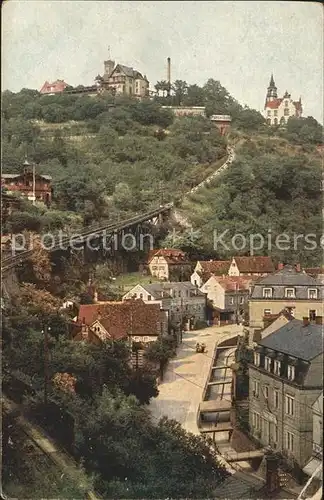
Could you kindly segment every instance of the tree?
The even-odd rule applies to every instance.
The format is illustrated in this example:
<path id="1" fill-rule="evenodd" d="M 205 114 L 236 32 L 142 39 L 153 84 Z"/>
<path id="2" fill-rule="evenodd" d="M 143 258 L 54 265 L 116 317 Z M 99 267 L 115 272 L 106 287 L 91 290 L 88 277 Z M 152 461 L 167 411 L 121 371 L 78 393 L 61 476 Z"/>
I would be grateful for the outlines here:
<path id="1" fill-rule="evenodd" d="M 188 85 L 186 94 L 183 101 L 183 104 L 187 106 L 204 106 L 205 102 L 205 96 L 203 88 L 202 88 L 195 84 L 191 85 Z"/>
<path id="2" fill-rule="evenodd" d="M 15 211 L 10 214 L 7 222 L 10 232 L 16 234 L 21 233 L 25 230 L 39 232 L 41 228 L 42 222 L 41 218 L 37 215 L 34 215 L 28 212 L 24 211 Z"/>
<path id="3" fill-rule="evenodd" d="M 188 85 L 186 81 L 180 80 L 176 80 L 172 85 L 172 89 L 174 93 L 175 103 L 175 104 L 179 106 L 182 105 L 182 104 L 187 93 L 187 91 Z"/>

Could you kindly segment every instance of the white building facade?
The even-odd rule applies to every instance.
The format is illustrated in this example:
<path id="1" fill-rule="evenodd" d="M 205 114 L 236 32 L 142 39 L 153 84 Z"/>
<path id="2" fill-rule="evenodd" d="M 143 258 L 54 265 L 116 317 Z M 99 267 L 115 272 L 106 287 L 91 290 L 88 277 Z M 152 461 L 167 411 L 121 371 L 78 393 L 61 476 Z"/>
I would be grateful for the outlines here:
<path id="1" fill-rule="evenodd" d="M 281 125 L 282 126 L 286 125 L 290 117 L 302 117 L 302 105 L 301 98 L 299 98 L 299 101 L 293 101 L 290 94 L 286 91 L 282 98 L 278 98 L 277 89 L 272 74 L 267 92 L 264 110 L 264 115 L 268 125 L 277 126 Z"/>

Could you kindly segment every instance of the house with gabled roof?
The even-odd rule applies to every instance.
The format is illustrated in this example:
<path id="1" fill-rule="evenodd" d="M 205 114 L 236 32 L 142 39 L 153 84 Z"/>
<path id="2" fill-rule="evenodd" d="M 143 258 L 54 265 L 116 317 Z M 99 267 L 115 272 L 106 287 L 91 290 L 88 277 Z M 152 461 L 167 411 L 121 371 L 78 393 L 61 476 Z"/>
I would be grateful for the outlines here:
<path id="1" fill-rule="evenodd" d="M 209 304 L 212 308 L 212 315 L 213 323 L 220 324 L 229 323 L 233 323 L 238 321 L 243 322 L 245 316 L 248 310 L 248 306 L 249 292 L 253 282 L 253 276 L 217 276 L 212 274 L 208 280 L 199 288 L 207 297 Z"/>
<path id="2" fill-rule="evenodd" d="M 140 298 L 146 303 L 153 303 L 158 304 L 162 311 L 167 313 L 169 320 L 169 324 L 182 323 L 186 322 L 192 324 L 199 320 L 203 322 L 206 318 L 206 295 L 188 281 L 184 282 L 167 282 L 147 284 L 138 284 L 135 286 L 123 296 L 123 300 L 134 298 Z"/>
<path id="3" fill-rule="evenodd" d="M 267 256 L 237 256 L 233 257 L 229 267 L 228 274 L 230 276 L 252 275 L 255 276 L 264 276 L 271 273 L 275 272 L 275 267 L 271 257 Z"/>
<path id="4" fill-rule="evenodd" d="M 227 275 L 231 261 L 213 260 L 206 261 L 197 261 L 196 265 L 190 279 L 192 283 L 200 288 L 212 275 Z"/>
<path id="5" fill-rule="evenodd" d="M 45 81 L 45 82 L 40 90 L 41 95 L 42 94 L 46 94 L 51 95 L 63 92 L 69 85 L 63 80 L 57 79 L 57 80 L 51 83 L 47 81 Z"/>
<path id="6" fill-rule="evenodd" d="M 253 361 L 249 366 L 249 422 L 252 436 L 265 446 L 269 446 L 303 469 L 313 452 L 313 418 L 312 405 L 321 393 L 323 389 L 323 332 L 322 317 L 317 317 L 315 322 L 311 324 L 307 317 L 302 320 L 295 319 L 282 326 L 277 330 L 258 341 L 253 353 Z"/>
<path id="7" fill-rule="evenodd" d="M 143 98 L 149 95 L 149 82 L 146 77 L 146 75 L 143 76 L 139 71 L 127 66 L 120 64 L 115 65 L 115 61 L 108 60 L 104 62 L 104 72 L 103 76 L 98 75 L 95 79 L 98 85 L 103 88 L 111 91 L 115 94 L 123 94 Z"/>
<path id="8" fill-rule="evenodd" d="M 132 299 L 123 301 L 108 301 L 100 303 L 83 305 L 80 306 L 75 330 L 74 340 L 86 340 L 98 344 L 106 340 L 114 340 L 129 339 L 140 342 L 145 343 L 156 340 L 158 336 L 167 332 L 167 315 L 162 311 L 157 303 L 146 304 L 142 299 L 136 300 Z"/>
<path id="9" fill-rule="evenodd" d="M 179 279 L 179 281 L 183 281 L 190 277 L 192 265 L 184 252 L 178 249 L 166 249 L 159 249 L 151 253 L 149 257 L 148 265 L 151 275 L 166 281 Z"/>

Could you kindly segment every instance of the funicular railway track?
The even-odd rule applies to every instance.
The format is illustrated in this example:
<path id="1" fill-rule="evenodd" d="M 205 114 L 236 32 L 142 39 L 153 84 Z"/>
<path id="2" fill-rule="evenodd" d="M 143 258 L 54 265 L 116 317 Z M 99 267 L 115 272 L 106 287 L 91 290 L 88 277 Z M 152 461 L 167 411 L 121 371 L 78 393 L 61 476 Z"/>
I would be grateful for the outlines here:
<path id="1" fill-rule="evenodd" d="M 170 203 L 147 212 L 124 220 L 99 226 L 92 226 L 81 232 L 76 236 L 67 237 L 56 240 L 52 246 L 51 251 L 52 252 L 62 249 L 67 249 L 73 245 L 78 244 L 81 246 L 93 239 L 102 237 L 104 234 L 108 236 L 123 230 L 132 228 L 134 225 L 151 220 L 158 216 L 168 212 L 172 209 L 174 203 Z M 28 259 L 34 250 L 27 250 L 15 255 L 2 260 L 1 270 L 5 271 L 12 268 Z"/>

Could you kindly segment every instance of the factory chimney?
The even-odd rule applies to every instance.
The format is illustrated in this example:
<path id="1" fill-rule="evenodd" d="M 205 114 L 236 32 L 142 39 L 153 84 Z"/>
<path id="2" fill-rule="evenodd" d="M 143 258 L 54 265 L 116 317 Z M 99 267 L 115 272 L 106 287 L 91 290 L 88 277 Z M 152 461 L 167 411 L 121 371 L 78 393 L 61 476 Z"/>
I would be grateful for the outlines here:
<path id="1" fill-rule="evenodd" d="M 170 96 L 171 86 L 171 60 L 169 56 L 167 59 L 167 74 L 168 90 L 167 95 Z"/>

